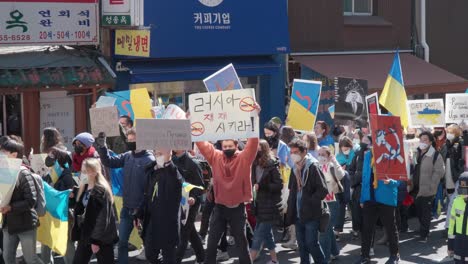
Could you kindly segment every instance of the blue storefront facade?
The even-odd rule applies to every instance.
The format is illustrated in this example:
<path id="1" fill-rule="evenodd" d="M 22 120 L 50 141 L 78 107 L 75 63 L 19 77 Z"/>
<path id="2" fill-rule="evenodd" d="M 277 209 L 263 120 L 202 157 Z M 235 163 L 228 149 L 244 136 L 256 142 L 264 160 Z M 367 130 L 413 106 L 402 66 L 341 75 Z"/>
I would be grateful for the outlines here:
<path id="1" fill-rule="evenodd" d="M 202 80 L 228 64 L 233 63 L 244 86 L 256 89 L 257 99 L 262 107 L 262 122 L 273 116 L 285 117 L 284 109 L 287 78 L 286 71 L 287 55 L 289 51 L 289 41 L 287 7 L 287 0 L 272 1 L 268 0 L 173 0 L 169 1 L 157 0 L 146 0 L 144 4 L 144 28 L 150 30 L 150 55 L 146 58 L 115 55 L 112 49 L 113 63 L 118 66 L 116 89 L 121 90 L 145 87 L 153 94 L 156 100 L 165 103 L 176 103 L 187 109 L 186 99 L 190 93 L 205 91 Z"/>

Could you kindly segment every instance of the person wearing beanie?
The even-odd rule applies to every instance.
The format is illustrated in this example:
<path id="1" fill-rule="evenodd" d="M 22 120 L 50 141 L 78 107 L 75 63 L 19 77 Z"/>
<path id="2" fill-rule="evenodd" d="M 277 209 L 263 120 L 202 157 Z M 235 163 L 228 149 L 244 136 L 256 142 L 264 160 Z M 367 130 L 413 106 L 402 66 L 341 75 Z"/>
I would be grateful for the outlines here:
<path id="1" fill-rule="evenodd" d="M 74 138 L 72 142 L 74 150 L 72 157 L 72 162 L 73 172 L 80 172 L 82 165 L 83 161 L 88 158 L 98 158 L 99 156 L 96 150 L 93 146 L 94 141 L 94 137 L 90 133 L 84 132 L 79 134 Z"/>

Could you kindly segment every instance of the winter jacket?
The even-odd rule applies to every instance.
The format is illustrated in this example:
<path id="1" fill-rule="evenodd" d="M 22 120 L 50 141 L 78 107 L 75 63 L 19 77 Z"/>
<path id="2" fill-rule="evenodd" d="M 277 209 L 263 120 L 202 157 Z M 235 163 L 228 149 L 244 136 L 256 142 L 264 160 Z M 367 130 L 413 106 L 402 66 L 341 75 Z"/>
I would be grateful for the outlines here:
<path id="1" fill-rule="evenodd" d="M 365 151 L 367 151 L 367 146 L 364 146 L 364 144 L 361 144 L 359 150 L 355 154 L 354 158 L 351 164 L 347 169 L 349 172 L 351 187 L 354 190 L 352 194 L 352 200 L 357 201 L 361 200 L 360 199 L 361 191 L 362 175 L 364 158 Z"/>
<path id="2" fill-rule="evenodd" d="M 434 163 L 434 155 L 436 155 L 436 150 L 431 146 L 421 158 L 421 151 L 418 147 L 418 155 L 420 162 L 417 166 L 416 173 L 419 173 L 419 175 L 415 175 L 414 179 L 419 179 L 418 186 L 418 190 L 417 197 L 430 197 L 436 195 L 438 186 L 443 177 L 445 173 L 445 165 L 443 159 L 441 155 L 437 155 L 438 157 Z"/>
<path id="3" fill-rule="evenodd" d="M 197 161 L 187 153 L 184 153 L 182 156 L 178 157 L 174 155 L 172 159 L 173 162 L 184 179 L 187 182 L 193 185 L 204 187 L 203 175 L 201 168 L 200 163 Z M 193 188 L 190 192 L 189 196 L 196 199 L 198 203 L 198 198 L 203 194 L 203 190 L 197 188 Z"/>
<path id="4" fill-rule="evenodd" d="M 445 145 L 441 151 L 442 156 L 446 159 L 450 159 L 450 165 L 453 182 L 455 183 L 464 171 L 464 166 L 465 162 L 463 158 L 464 146 L 464 142 L 461 137 L 453 140 L 453 142 L 447 140 Z"/>
<path id="5" fill-rule="evenodd" d="M 11 207 L 11 211 L 6 214 L 3 214 L 3 229 L 7 228 L 9 234 L 16 234 L 35 229 L 39 224 L 38 216 L 35 208 L 37 200 L 37 194 L 34 179 L 30 171 L 26 169 L 22 169 L 19 174 L 16 183 L 9 205 Z"/>
<path id="6" fill-rule="evenodd" d="M 115 211 L 111 199 L 102 187 L 96 186 L 91 190 L 90 189 L 88 204 L 84 208 L 83 201 L 86 192 L 83 192 L 80 196 L 75 208 L 74 215 L 76 220 L 75 220 L 72 231 L 72 241 L 80 241 L 86 244 L 93 244 L 102 246 L 105 245 L 112 245 L 118 241 L 116 218 Z M 85 186 L 85 191 L 88 190 L 88 185 Z"/>
<path id="7" fill-rule="evenodd" d="M 252 184 L 258 184 L 259 187 L 256 195 L 256 199 L 253 204 L 254 214 L 258 222 L 263 222 L 276 223 L 280 218 L 280 213 L 278 204 L 280 204 L 281 200 L 281 191 L 283 186 L 281 177 L 279 169 L 279 164 L 274 160 L 270 160 L 266 166 L 263 171 L 260 181 L 257 182 L 256 167 L 257 165 L 252 167 Z"/>
<path id="8" fill-rule="evenodd" d="M 143 219 L 143 229 L 142 236 L 146 244 L 152 245 L 149 248 L 160 248 L 175 247 L 178 243 L 179 239 L 178 235 L 179 225 L 179 210 L 181 199 L 182 183 L 183 179 L 176 167 L 172 162 L 167 162 L 164 168 L 153 169 L 156 163 L 152 163 L 148 171 L 148 179 L 144 193 L 144 203 L 140 209 L 141 213 L 138 217 Z"/>
<path id="9" fill-rule="evenodd" d="M 227 158 L 221 150 L 216 150 L 212 144 L 208 142 L 196 142 L 197 146 L 212 168 L 213 174 L 213 186 L 216 203 L 230 207 L 231 206 L 237 206 L 243 203 L 252 202 L 251 168 L 257 153 L 259 138 L 249 138 L 243 151 L 237 151 L 232 158 Z"/>
<path id="10" fill-rule="evenodd" d="M 131 209 L 135 209 L 140 207 L 143 201 L 145 186 L 147 179 L 146 169 L 155 161 L 155 159 L 152 153 L 148 151 L 135 152 L 131 151 L 112 157 L 107 148 L 103 147 L 98 149 L 100 158 L 103 165 L 110 168 L 123 168 L 123 175 L 124 179 L 122 187 L 123 187 L 123 206 Z"/>
<path id="11" fill-rule="evenodd" d="M 325 177 L 326 182 L 329 194 L 336 194 L 341 193 L 345 190 L 344 189 L 340 181 L 342 180 L 345 175 L 345 171 L 343 170 L 341 166 L 338 162 L 333 161 L 328 163 L 324 166 L 325 165 L 319 165 Z"/>
<path id="12" fill-rule="evenodd" d="M 322 213 L 322 201 L 328 193 L 328 191 L 324 175 L 319 168 L 318 163 L 312 161 L 312 157 L 308 154 L 306 157 L 306 163 L 301 171 L 302 191 L 301 193 L 298 189 L 297 182 L 294 170 L 292 170 L 289 183 L 290 194 L 288 201 L 288 214 L 286 222 L 290 224 L 294 224 L 299 214 L 299 220 L 304 223 L 310 221 L 319 220 Z M 297 208 L 299 204 L 300 208 Z"/>

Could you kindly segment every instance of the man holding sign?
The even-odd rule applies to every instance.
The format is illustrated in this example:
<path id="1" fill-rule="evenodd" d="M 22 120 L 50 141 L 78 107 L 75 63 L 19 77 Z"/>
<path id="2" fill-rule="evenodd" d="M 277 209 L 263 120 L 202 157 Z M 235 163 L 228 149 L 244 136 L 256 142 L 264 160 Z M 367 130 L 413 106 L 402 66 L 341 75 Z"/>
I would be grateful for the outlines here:
<path id="1" fill-rule="evenodd" d="M 238 141 L 233 139 L 226 139 L 222 141 L 222 150 L 216 150 L 212 144 L 208 142 L 196 142 L 197 146 L 212 168 L 213 174 L 213 187 L 216 204 L 213 213 L 210 225 L 208 245 L 206 255 L 205 263 L 216 263 L 217 246 L 225 229 L 226 223 L 230 225 L 232 234 L 239 249 L 239 263 L 244 264 L 252 264 L 249 254 L 249 247 L 245 233 L 245 225 L 246 221 L 245 204 L 252 201 L 251 166 L 257 154 L 259 141 L 258 136 L 249 138 L 243 151 L 238 151 Z M 260 111 L 259 105 L 254 102 L 255 113 L 258 115 Z"/>

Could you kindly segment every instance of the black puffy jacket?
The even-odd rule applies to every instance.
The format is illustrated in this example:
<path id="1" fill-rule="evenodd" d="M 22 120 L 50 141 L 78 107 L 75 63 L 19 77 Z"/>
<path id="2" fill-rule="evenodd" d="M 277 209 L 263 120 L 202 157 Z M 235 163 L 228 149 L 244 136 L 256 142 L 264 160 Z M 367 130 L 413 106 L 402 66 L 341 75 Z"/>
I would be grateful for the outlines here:
<path id="1" fill-rule="evenodd" d="M 74 215 L 75 213 L 75 221 L 72 232 L 72 241 L 81 241 L 87 244 L 106 245 L 111 245 L 117 242 L 118 240 L 115 212 L 112 202 L 104 189 L 96 185 L 91 191 L 87 206 L 85 208 L 82 202 L 84 197 L 85 191 L 81 194 L 75 208 Z M 80 218 L 84 219 L 81 223 L 77 220 Z M 88 186 L 87 184 L 84 189 L 87 190 Z"/>
<path id="2" fill-rule="evenodd" d="M 252 166 L 252 184 L 258 184 L 259 188 L 256 195 L 256 199 L 253 204 L 254 212 L 257 222 L 265 222 L 276 223 L 280 218 L 279 204 L 281 201 L 281 191 L 283 186 L 279 168 L 278 162 L 272 159 L 268 163 L 266 167 L 264 168 L 262 176 L 259 182 L 257 183 L 256 166 Z"/>
<path id="3" fill-rule="evenodd" d="M 3 228 L 7 228 L 9 234 L 16 234 L 31 230 L 39 226 L 38 216 L 35 208 L 37 200 L 37 194 L 33 177 L 28 169 L 22 169 L 19 174 L 10 202 L 11 211 L 4 215 Z"/>

